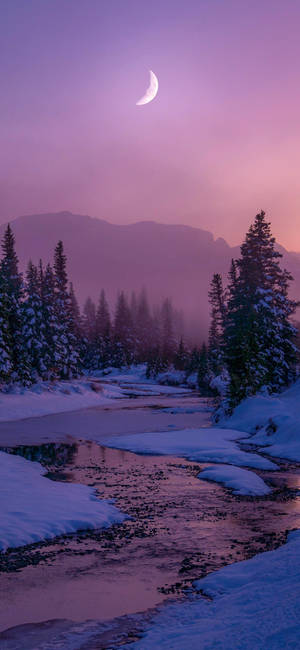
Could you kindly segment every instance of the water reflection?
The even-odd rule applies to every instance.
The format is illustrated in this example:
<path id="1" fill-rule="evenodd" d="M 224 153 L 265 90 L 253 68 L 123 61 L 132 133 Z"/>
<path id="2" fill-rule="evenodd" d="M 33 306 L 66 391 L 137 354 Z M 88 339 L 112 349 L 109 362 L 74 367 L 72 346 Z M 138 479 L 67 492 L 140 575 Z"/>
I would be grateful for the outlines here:
<path id="1" fill-rule="evenodd" d="M 75 441 L 73 444 L 55 443 L 50 443 L 39 445 L 20 445 L 16 447 L 0 447 L 1 451 L 15 455 L 22 456 L 28 460 L 38 462 L 45 466 L 54 465 L 52 466 L 59 467 L 64 466 L 73 462 L 77 452 L 78 452 L 78 445 Z"/>
<path id="2" fill-rule="evenodd" d="M 8 575 L 1 574 L 0 601 L 0 625 L 3 629 L 15 625 L 64 617 L 78 621 L 89 619 L 106 619 L 147 609 L 160 603 L 169 596 L 179 596 L 194 580 L 226 564 L 249 557 L 258 552 L 273 548 L 284 541 L 287 529 L 300 527 L 300 501 L 294 488 L 299 480 L 299 470 L 296 465 L 286 471 L 261 473 L 274 485 L 273 495 L 261 499 L 236 497 L 219 485 L 202 481 L 196 478 L 202 465 L 173 457 L 138 455 L 123 450 L 109 449 L 92 442 L 76 441 L 67 444 L 45 444 L 37 446 L 20 446 L 4 450 L 41 462 L 48 469 L 50 478 L 81 483 L 94 487 L 101 498 L 114 499 L 118 508 L 132 516 L 131 520 L 103 531 L 92 531 L 52 541 L 21 552 L 14 551 L 7 555 L 3 569 Z"/>

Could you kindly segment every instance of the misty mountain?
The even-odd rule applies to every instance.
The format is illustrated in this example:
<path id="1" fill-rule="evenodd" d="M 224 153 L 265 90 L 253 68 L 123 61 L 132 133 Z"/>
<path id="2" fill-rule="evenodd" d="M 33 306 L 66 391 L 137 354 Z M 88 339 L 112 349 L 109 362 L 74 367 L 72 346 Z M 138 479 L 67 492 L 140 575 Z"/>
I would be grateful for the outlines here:
<path id="1" fill-rule="evenodd" d="M 204 336 L 210 319 L 207 295 L 209 285 L 213 272 L 220 272 L 226 280 L 231 257 L 238 257 L 239 248 L 229 246 L 223 238 L 215 239 L 210 232 L 184 225 L 166 225 L 150 221 L 140 222 L 128 225 L 115 225 L 99 219 L 67 212 L 60 213 L 34 215 L 18 217 L 11 222 L 16 238 L 16 247 L 20 262 L 22 271 L 30 258 L 36 264 L 41 257 L 44 262 L 52 261 L 53 250 L 58 240 L 63 239 L 68 260 L 69 277 L 73 282 L 79 301 L 83 302 L 88 295 L 97 301 L 101 288 L 105 289 L 112 307 L 120 289 L 130 292 L 146 286 L 150 300 L 155 302 L 169 295 L 177 308 L 183 309 L 188 320 L 190 332 Z M 294 297 L 300 296 L 300 254 L 288 252 L 279 247 L 284 254 L 284 264 L 292 273 L 295 279 L 291 292 Z M 0 232 L 1 238 L 6 225 L 1 225 Z"/>

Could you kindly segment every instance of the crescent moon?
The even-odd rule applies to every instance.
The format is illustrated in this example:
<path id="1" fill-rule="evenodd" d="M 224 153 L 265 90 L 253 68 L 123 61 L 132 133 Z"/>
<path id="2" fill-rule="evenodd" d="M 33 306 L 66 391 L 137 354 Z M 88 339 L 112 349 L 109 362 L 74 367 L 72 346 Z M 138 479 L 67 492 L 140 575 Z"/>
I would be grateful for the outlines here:
<path id="1" fill-rule="evenodd" d="M 152 70 L 150 70 L 150 84 L 146 91 L 146 92 L 136 103 L 137 106 L 144 105 L 150 102 L 154 99 L 157 94 L 158 90 L 158 80 L 156 76 Z"/>

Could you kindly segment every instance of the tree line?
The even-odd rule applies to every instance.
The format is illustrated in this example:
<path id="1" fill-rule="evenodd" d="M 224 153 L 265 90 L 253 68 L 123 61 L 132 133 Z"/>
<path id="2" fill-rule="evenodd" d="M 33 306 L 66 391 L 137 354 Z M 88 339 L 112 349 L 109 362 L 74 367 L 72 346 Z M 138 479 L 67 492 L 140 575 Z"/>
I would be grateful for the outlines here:
<path id="1" fill-rule="evenodd" d="M 29 386 L 39 379 L 69 378 L 78 374 L 79 362 L 79 354 L 76 343 L 76 326 L 75 313 L 73 309 L 72 294 L 68 289 L 68 282 L 66 268 L 66 258 L 64 254 L 62 241 L 55 248 L 53 268 L 49 263 L 44 269 L 42 262 L 37 268 L 31 261 L 28 265 L 25 281 L 18 268 L 18 260 L 15 250 L 15 240 L 10 225 L 7 225 L 2 244 L 2 257 L 0 269 L 0 379 L 2 384 L 18 382 L 25 386 Z"/>
<path id="2" fill-rule="evenodd" d="M 280 266 L 281 253 L 277 251 L 265 213 L 260 212 L 246 235 L 239 258 L 231 262 L 227 286 L 223 287 L 222 276 L 217 273 L 213 276 L 209 292 L 211 316 L 208 344 L 191 348 L 184 343 L 182 335 L 184 326 L 182 314 L 174 309 L 169 299 L 163 300 L 159 306 L 151 307 L 145 290 L 128 298 L 124 292 L 120 292 L 112 315 L 103 289 L 97 305 L 88 297 L 81 313 L 72 284 L 68 282 L 66 258 L 62 241 L 58 242 L 54 252 L 53 265 L 40 263 L 37 267 L 30 261 L 24 278 L 19 271 L 13 232 L 8 224 L 2 242 L 2 258 L 0 264 L 0 381 L 3 386 L 17 381 L 26 387 L 39 380 L 68 379 L 78 376 L 85 369 L 92 371 L 113 366 L 120 367 L 137 363 L 147 363 L 147 377 L 154 377 L 171 367 L 181 371 L 186 375 L 195 374 L 202 395 L 214 395 L 218 387 L 223 386 L 225 408 L 229 413 L 244 398 L 263 390 L 269 393 L 276 392 L 295 379 L 298 356 L 297 339 L 298 332 L 292 321 L 298 303 L 287 296 L 292 275 Z"/>
<path id="3" fill-rule="evenodd" d="M 173 308 L 171 301 L 167 299 L 163 300 L 161 305 L 151 308 L 148 299 L 146 290 L 144 289 L 137 295 L 133 292 L 129 301 L 124 291 L 119 292 L 113 317 L 110 313 L 104 290 L 101 291 L 98 305 L 94 304 L 90 297 L 85 302 L 82 314 L 77 320 L 80 324 L 82 339 L 82 357 L 85 368 L 93 370 L 111 365 L 119 367 L 138 363 L 149 362 L 149 373 L 152 365 L 156 359 L 156 366 L 166 367 L 172 362 L 176 354 L 177 344 L 184 327 L 182 314 Z"/>
<path id="4" fill-rule="evenodd" d="M 275 239 L 271 233 L 270 225 L 263 211 L 256 215 L 254 223 L 250 226 L 240 250 L 240 258 L 231 262 L 227 287 L 223 289 L 222 276 L 216 272 L 213 277 L 209 293 L 209 299 L 211 307 L 211 322 L 209 334 L 208 352 L 202 373 L 204 382 L 215 376 L 222 376 L 226 385 L 225 398 L 225 408 L 229 413 L 245 398 L 261 391 L 273 393 L 288 385 L 295 379 L 298 354 L 296 343 L 297 331 L 292 320 L 299 303 L 289 298 L 288 293 L 290 283 L 293 278 L 287 270 L 280 267 L 280 259 L 282 255 L 275 247 Z"/>
<path id="5" fill-rule="evenodd" d="M 191 368 L 196 370 L 200 353 L 197 349 L 187 350 L 182 339 L 183 315 L 174 308 L 170 300 L 165 298 L 159 306 L 150 307 L 145 289 L 137 296 L 133 292 L 129 301 L 123 290 L 119 293 L 113 318 L 103 289 L 97 305 L 88 297 L 81 313 L 72 284 L 68 283 L 66 255 L 61 240 L 55 247 L 53 265 L 40 263 L 36 267 L 30 260 L 24 279 L 18 268 L 14 234 L 8 224 L 2 243 L 2 259 L 0 265 L 0 380 L 2 385 L 18 382 L 27 387 L 38 380 L 68 379 L 78 376 L 84 369 L 93 370 L 114 366 L 120 367 L 134 363 L 147 363 L 147 375 L 153 377 L 173 364 L 179 369 Z"/>

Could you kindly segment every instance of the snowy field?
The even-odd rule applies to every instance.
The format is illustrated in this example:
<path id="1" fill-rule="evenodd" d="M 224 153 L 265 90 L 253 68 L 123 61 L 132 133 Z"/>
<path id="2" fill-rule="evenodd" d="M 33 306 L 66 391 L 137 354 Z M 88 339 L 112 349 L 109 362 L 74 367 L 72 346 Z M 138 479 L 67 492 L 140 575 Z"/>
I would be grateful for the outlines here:
<path id="1" fill-rule="evenodd" d="M 47 471 L 38 463 L 29 461 L 21 457 L 0 452 L 0 492 L 1 496 L 0 515 L 0 550 L 5 550 L 10 547 L 22 546 L 67 533 L 71 533 L 83 529 L 91 529 L 107 527 L 113 524 L 122 522 L 126 517 L 108 501 L 97 499 L 94 489 L 81 485 L 53 481 L 43 476 Z"/>
<path id="2" fill-rule="evenodd" d="M 300 531 L 289 534 L 288 543 L 277 550 L 260 554 L 249 560 L 230 565 L 196 582 L 195 586 L 212 600 L 201 598 L 182 604 L 176 604 L 164 608 L 148 627 L 143 639 L 126 647 L 142 650 L 232 650 L 295 650 L 300 647 Z"/>

